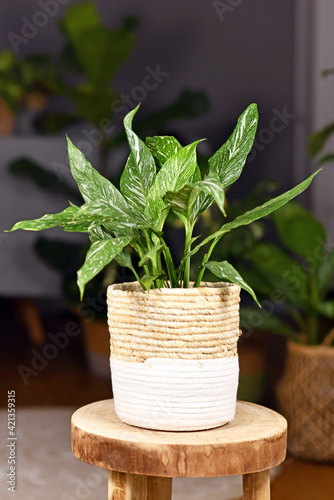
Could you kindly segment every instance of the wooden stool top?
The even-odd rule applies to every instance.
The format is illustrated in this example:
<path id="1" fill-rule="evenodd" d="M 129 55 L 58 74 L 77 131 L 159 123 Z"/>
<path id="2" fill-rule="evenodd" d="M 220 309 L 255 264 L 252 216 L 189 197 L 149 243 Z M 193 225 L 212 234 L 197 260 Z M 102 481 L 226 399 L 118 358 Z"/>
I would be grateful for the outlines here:
<path id="1" fill-rule="evenodd" d="M 104 400 L 80 408 L 73 414 L 71 426 L 73 454 L 83 461 L 106 469 L 128 473 L 164 477 L 210 477 L 251 473 L 271 468 L 284 460 L 286 452 L 287 424 L 285 419 L 276 412 L 261 406 L 244 402 L 238 402 L 235 419 L 224 426 L 211 430 L 184 432 L 153 431 L 131 426 L 120 421 L 115 412 L 113 400 Z"/>

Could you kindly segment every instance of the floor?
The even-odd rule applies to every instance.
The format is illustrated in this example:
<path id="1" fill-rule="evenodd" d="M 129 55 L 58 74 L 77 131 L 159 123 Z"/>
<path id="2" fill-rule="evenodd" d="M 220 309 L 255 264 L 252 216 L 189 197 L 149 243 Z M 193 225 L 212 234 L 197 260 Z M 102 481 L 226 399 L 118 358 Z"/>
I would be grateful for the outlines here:
<path id="1" fill-rule="evenodd" d="M 0 299 L 0 313 L 2 324 L 2 332 L 0 338 L 0 362 L 2 377 L 0 377 L 0 408 L 7 408 L 7 391 L 16 390 L 16 407 L 47 406 L 65 406 L 78 407 L 91 402 L 112 397 L 110 379 L 95 376 L 89 371 L 81 334 L 73 335 L 65 348 L 53 349 L 43 352 L 43 345 L 38 346 L 31 342 L 24 326 L 19 324 L 15 319 L 15 308 L 12 301 Z M 289 456 L 272 483 L 272 500 L 334 500 L 334 466 L 304 463 Z M 46 332 L 62 332 L 65 324 L 69 324 L 73 319 L 65 312 L 55 317 L 49 314 L 43 317 L 43 324 Z M 42 355 L 47 352 L 49 359 Z"/>

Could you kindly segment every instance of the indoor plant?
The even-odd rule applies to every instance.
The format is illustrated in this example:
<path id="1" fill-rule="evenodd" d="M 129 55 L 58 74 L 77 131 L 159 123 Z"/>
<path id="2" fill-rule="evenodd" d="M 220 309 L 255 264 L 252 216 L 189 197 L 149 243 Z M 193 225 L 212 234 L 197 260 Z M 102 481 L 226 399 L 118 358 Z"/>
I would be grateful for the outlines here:
<path id="1" fill-rule="evenodd" d="M 317 163 L 322 164 L 330 163 L 334 161 L 334 152 L 327 152 L 319 158 L 320 154 L 326 146 L 332 137 L 334 132 L 334 122 L 331 122 L 309 136 L 308 145 L 308 150 L 309 154 L 313 157 L 317 157 Z M 328 68 L 322 71 L 322 77 L 334 76 L 334 68 Z"/>
<path id="2" fill-rule="evenodd" d="M 120 164 L 119 157 L 123 159 L 123 150 L 127 147 L 121 119 L 129 108 L 116 82 L 117 75 L 129 60 L 135 49 L 135 36 L 134 29 L 138 21 L 130 16 L 123 18 L 120 24 L 111 29 L 106 26 L 94 2 L 81 2 L 67 8 L 59 23 L 64 44 L 61 52 L 51 60 L 54 74 L 50 105 L 37 122 L 44 132 L 54 133 L 73 123 L 77 124 L 76 138 L 83 140 L 82 148 L 93 150 L 98 160 L 98 170 L 116 183 Z M 106 273 L 110 275 L 110 269 L 117 272 L 115 262 L 92 280 L 87 291 L 94 298 L 98 295 L 101 299 L 94 310 L 81 303 L 76 284 L 76 271 L 82 264 L 89 245 L 89 238 L 80 245 L 51 240 L 47 237 L 36 238 L 35 249 L 39 258 L 61 274 L 61 296 L 63 303 L 79 316 L 88 363 L 94 374 L 109 376 L 109 347 L 106 317 L 105 288 L 102 284 Z M 178 120 L 198 117 L 209 109 L 209 102 L 205 92 L 188 89 L 183 90 L 171 101 L 145 116 L 137 125 L 137 130 L 149 135 L 152 129 L 163 135 Z M 78 205 L 83 201 L 80 192 L 66 182 L 67 166 L 53 162 L 51 171 L 29 159 L 20 158 L 9 165 L 11 174 L 28 178 L 41 188 L 61 193 Z M 144 93 L 153 92 L 157 83 L 148 86 L 151 90 L 142 87 Z M 53 95 L 57 95 L 57 106 L 52 107 Z"/>
<path id="3" fill-rule="evenodd" d="M 26 110 L 30 110 L 33 114 L 39 114 L 45 108 L 48 96 L 54 86 L 54 80 L 56 76 L 56 71 L 52 64 L 51 58 L 44 54 L 38 54 L 21 57 L 15 56 L 11 50 L 1 50 L 0 55 L 0 134 L 9 134 L 13 133 L 16 125 L 15 120 L 18 114 Z"/>
<path id="4" fill-rule="evenodd" d="M 12 229 L 40 230 L 60 225 L 65 231 L 88 232 L 92 243 L 84 263 L 78 273 L 78 285 L 82 297 L 86 283 L 113 259 L 133 272 L 137 282 L 133 284 L 111 286 L 108 290 L 109 306 L 109 325 L 111 333 L 111 363 L 116 410 L 121 418 L 129 423 L 152 428 L 177 430 L 209 428 L 221 425 L 234 417 L 238 372 L 236 347 L 239 331 L 238 303 L 240 287 L 244 288 L 257 300 L 253 291 L 232 265 L 225 261 L 219 262 L 209 260 L 215 246 L 228 231 L 250 223 L 272 212 L 306 189 L 316 173 L 289 191 L 239 216 L 202 240 L 196 246 L 193 231 L 198 217 L 215 201 L 224 214 L 224 189 L 239 178 L 254 140 L 258 118 L 256 104 L 251 104 L 239 118 L 235 130 L 225 144 L 209 159 L 207 173 L 202 180 L 196 160 L 196 147 L 199 140 L 183 148 L 173 136 L 148 137 L 145 144 L 132 130 L 132 121 L 138 107 L 125 116 L 124 125 L 130 149 L 130 153 L 120 181 L 120 191 L 91 167 L 83 155 L 68 138 L 69 155 L 71 170 L 85 202 L 80 208 L 72 204 L 59 214 L 48 214 L 39 219 L 18 222 Z M 174 265 L 172 254 L 164 239 L 164 224 L 170 208 L 182 220 L 185 229 L 184 254 L 178 266 Z M 197 273 L 194 283 L 190 282 L 190 258 L 204 247 L 208 247 Z M 224 283 L 214 284 L 202 283 L 203 273 L 208 269 Z M 130 246 L 140 258 L 136 269 L 126 248 Z"/>
<path id="5" fill-rule="evenodd" d="M 327 438 L 334 433 L 333 403 L 334 399 L 334 302 L 333 298 L 334 284 L 334 248 L 328 248 L 328 240 L 325 228 L 308 210 L 291 201 L 272 215 L 280 245 L 263 241 L 256 244 L 248 251 L 248 261 L 251 265 L 248 274 L 248 280 L 266 307 L 257 311 L 248 307 L 241 310 L 241 326 L 247 330 L 254 325 L 262 330 L 271 331 L 288 337 L 285 371 L 277 389 L 278 403 L 283 414 L 287 417 L 289 424 L 289 445 L 292 453 L 302 458 L 323 461 L 334 460 L 334 443 Z M 282 320 L 274 310 L 276 302 L 285 316 Z"/>

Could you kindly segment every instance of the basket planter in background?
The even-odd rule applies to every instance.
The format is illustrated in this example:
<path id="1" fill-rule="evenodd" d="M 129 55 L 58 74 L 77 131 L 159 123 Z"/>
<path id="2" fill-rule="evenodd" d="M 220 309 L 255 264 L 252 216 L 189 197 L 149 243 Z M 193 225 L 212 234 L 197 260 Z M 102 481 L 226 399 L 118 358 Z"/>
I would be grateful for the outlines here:
<path id="1" fill-rule="evenodd" d="M 108 289 L 108 321 L 110 333 L 112 381 L 116 412 L 120 419 L 126 423 L 150 429 L 179 431 L 215 428 L 234 419 L 239 369 L 238 367 L 237 344 L 239 333 L 239 312 L 240 290 L 238 285 L 223 283 L 204 283 L 198 288 L 162 288 L 144 292 L 137 283 L 111 285 Z"/>
<path id="2" fill-rule="evenodd" d="M 10 110 L 3 99 L 0 99 L 0 135 L 9 135 L 13 133 L 14 131 L 15 117 L 14 113 Z"/>
<path id="3" fill-rule="evenodd" d="M 81 327 L 84 335 L 83 336 L 86 355 L 87 356 L 88 366 L 91 373 L 97 376 L 109 379 L 110 375 L 109 357 L 110 353 L 109 343 L 108 328 L 106 322 L 98 320 L 90 320 L 86 318 L 81 320 Z"/>
<path id="4" fill-rule="evenodd" d="M 284 375 L 279 384 L 277 394 L 281 412 L 287 418 L 289 426 L 288 438 L 289 450 L 295 456 L 305 460 L 324 461 L 334 461 L 334 412 L 334 347 L 302 345 L 289 341 Z"/>

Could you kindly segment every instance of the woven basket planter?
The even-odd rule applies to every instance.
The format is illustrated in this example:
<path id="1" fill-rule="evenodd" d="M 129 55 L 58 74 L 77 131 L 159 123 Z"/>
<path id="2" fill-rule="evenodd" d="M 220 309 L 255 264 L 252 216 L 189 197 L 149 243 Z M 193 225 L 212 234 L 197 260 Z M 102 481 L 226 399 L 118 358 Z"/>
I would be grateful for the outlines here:
<path id="1" fill-rule="evenodd" d="M 200 288 L 156 289 L 144 293 L 138 283 L 110 285 L 107 292 L 108 308 L 108 322 L 110 334 L 112 381 L 116 412 L 120 419 L 129 424 L 151 429 L 176 431 L 208 429 L 223 425 L 234 418 L 239 373 L 237 351 L 237 343 L 239 335 L 239 312 L 240 286 L 224 283 L 202 283 Z"/>
<path id="2" fill-rule="evenodd" d="M 321 346 L 309 346 L 288 342 L 286 364 L 284 374 L 278 386 L 277 394 L 281 412 L 287 418 L 289 426 L 288 437 L 289 450 L 295 456 L 306 460 L 334 462 L 334 348 Z"/>

